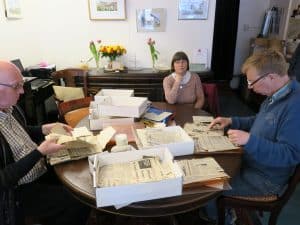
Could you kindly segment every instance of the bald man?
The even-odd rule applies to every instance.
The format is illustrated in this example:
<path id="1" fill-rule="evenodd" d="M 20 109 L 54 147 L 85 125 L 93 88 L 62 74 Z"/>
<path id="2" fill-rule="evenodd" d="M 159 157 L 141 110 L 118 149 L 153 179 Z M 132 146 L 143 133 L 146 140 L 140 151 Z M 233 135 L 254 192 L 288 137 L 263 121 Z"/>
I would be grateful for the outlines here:
<path id="1" fill-rule="evenodd" d="M 25 118 L 20 110 L 16 105 L 20 95 L 24 93 L 23 86 L 23 78 L 18 68 L 10 62 L 0 61 L 0 200 L 0 225 L 15 225 L 24 224 L 24 216 L 31 216 L 40 217 L 52 225 L 61 225 L 66 224 L 80 225 L 85 223 L 89 210 L 74 199 L 58 184 L 48 184 L 44 182 L 49 174 L 46 167 L 45 156 L 49 154 L 54 153 L 62 149 L 62 145 L 56 144 L 55 140 L 43 140 L 44 135 L 48 135 L 55 123 L 47 124 L 40 126 L 26 126 Z M 64 124 L 63 127 L 70 132 L 72 128 Z"/>

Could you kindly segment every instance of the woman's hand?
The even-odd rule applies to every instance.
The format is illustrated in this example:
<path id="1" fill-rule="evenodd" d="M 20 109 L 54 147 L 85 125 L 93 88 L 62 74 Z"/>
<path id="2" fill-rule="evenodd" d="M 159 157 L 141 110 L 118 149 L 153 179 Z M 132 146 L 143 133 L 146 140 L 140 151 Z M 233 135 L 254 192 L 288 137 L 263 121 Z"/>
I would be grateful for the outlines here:
<path id="1" fill-rule="evenodd" d="M 42 132 L 44 135 L 48 135 L 51 131 L 52 128 L 58 124 L 59 124 L 67 131 L 65 132 L 72 133 L 70 132 L 74 129 L 73 128 L 66 124 L 62 123 L 55 122 L 57 123 L 51 123 L 42 125 Z"/>
<path id="2" fill-rule="evenodd" d="M 244 145 L 248 142 L 250 135 L 249 133 L 241 130 L 235 130 L 229 129 L 227 133 L 230 141 L 231 142 L 236 145 L 239 146 Z"/>
<path id="3" fill-rule="evenodd" d="M 212 129 L 215 125 L 219 125 L 219 127 L 217 128 L 223 129 L 228 126 L 232 124 L 232 119 L 230 118 L 222 117 L 218 117 L 216 118 L 209 124 L 208 129 Z"/>

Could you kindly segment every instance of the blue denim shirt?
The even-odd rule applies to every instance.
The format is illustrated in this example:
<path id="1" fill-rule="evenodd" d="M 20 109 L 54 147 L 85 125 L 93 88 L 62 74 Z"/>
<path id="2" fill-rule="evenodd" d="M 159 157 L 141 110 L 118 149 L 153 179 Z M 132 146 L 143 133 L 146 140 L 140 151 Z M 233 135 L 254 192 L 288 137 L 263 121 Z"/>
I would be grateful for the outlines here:
<path id="1" fill-rule="evenodd" d="M 257 171 L 261 176 L 275 184 L 282 185 L 286 184 L 290 175 L 293 173 L 296 165 L 300 163 L 300 86 L 296 81 L 292 80 L 270 97 L 267 98 L 262 104 L 259 113 L 254 117 L 248 117 L 244 118 L 234 117 L 232 119 L 232 124 L 231 128 L 244 130 L 250 132 L 250 136 L 249 140 L 244 147 L 243 166 L 245 168 L 250 168 Z"/>

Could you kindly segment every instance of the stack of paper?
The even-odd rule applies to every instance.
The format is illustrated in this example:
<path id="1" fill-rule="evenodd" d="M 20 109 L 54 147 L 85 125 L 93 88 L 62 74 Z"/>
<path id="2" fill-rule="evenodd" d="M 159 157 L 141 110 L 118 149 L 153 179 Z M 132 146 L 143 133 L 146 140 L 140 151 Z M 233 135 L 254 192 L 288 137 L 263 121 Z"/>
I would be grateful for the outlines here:
<path id="1" fill-rule="evenodd" d="M 171 127 L 155 128 L 136 129 L 135 132 L 136 143 L 139 149 L 144 149 L 153 147 L 157 147 L 161 146 L 168 147 L 171 152 L 174 156 L 186 155 L 193 154 L 194 150 L 194 146 L 193 139 L 179 126 L 169 126 Z"/>
<path id="2" fill-rule="evenodd" d="M 182 195 L 182 172 L 177 163 L 173 163 L 173 156 L 167 148 L 157 148 L 155 149 L 149 149 L 141 151 L 131 151 L 103 154 L 105 153 L 98 154 L 94 156 L 93 164 L 89 159 L 90 166 L 93 176 L 93 183 L 96 190 L 96 201 L 97 207 L 103 207 L 113 205 L 119 207 L 135 202 L 161 198 Z"/>
<path id="3" fill-rule="evenodd" d="M 220 183 L 224 184 L 229 178 L 229 176 L 225 173 L 223 169 L 214 159 L 210 157 L 209 157 L 204 158 L 190 159 L 178 160 L 177 162 L 181 168 L 183 172 L 184 176 L 183 177 L 183 184 L 185 188 L 200 186 L 204 185 L 207 186 L 214 186 L 214 184 L 218 184 L 219 185 Z"/>
<path id="4" fill-rule="evenodd" d="M 193 116 L 193 123 L 187 123 L 184 125 L 184 129 L 188 134 L 190 136 L 193 138 L 195 147 L 195 153 L 200 152 L 207 152 L 222 151 L 238 149 L 240 147 L 238 147 L 234 145 L 229 141 L 228 137 L 224 136 L 224 130 L 219 128 L 220 127 L 216 126 L 211 129 L 208 128 L 208 125 L 212 122 L 213 118 L 214 117 L 204 116 Z"/>
<path id="5" fill-rule="evenodd" d="M 90 155 L 102 152 L 106 145 L 115 133 L 115 129 L 108 127 L 102 131 L 99 135 L 94 135 L 89 131 L 88 131 L 86 127 L 74 128 L 71 134 L 67 133 L 60 124 L 59 124 L 52 129 L 50 134 L 46 136 L 46 139 L 56 139 L 58 144 L 64 145 L 63 149 L 55 153 L 48 156 L 48 160 L 51 165 L 57 164 L 62 162 L 84 158 Z"/>

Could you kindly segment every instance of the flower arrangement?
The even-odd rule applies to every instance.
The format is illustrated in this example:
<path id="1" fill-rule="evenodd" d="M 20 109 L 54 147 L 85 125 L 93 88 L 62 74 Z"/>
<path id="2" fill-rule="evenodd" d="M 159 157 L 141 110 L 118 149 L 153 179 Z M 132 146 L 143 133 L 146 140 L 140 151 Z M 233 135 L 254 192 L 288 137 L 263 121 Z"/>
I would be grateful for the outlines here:
<path id="1" fill-rule="evenodd" d="M 147 43 L 149 46 L 150 51 L 151 55 L 152 63 L 152 68 L 155 69 L 155 61 L 159 59 L 158 58 L 159 51 L 156 50 L 154 46 L 155 44 L 155 40 L 154 40 L 150 38 L 149 38 L 147 42 Z"/>
<path id="2" fill-rule="evenodd" d="M 117 57 L 121 56 L 127 52 L 125 48 L 123 46 L 117 45 L 102 45 L 99 50 L 101 54 L 101 57 L 108 57 L 111 62 L 115 60 Z"/>
<path id="3" fill-rule="evenodd" d="M 94 42 L 95 41 L 90 41 L 89 47 L 95 61 L 97 69 L 99 69 L 99 65 L 100 55 L 101 54 L 98 48 L 98 51 L 96 45 Z M 101 40 L 97 40 L 97 44 L 100 44 L 101 42 Z M 89 61 L 93 58 L 91 58 L 87 61 Z"/>

